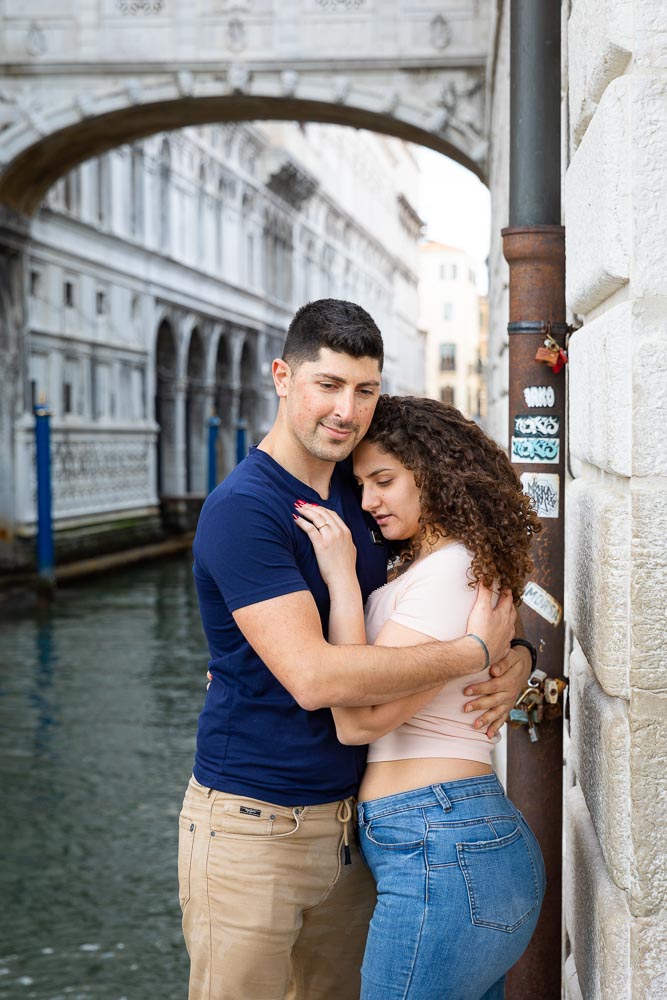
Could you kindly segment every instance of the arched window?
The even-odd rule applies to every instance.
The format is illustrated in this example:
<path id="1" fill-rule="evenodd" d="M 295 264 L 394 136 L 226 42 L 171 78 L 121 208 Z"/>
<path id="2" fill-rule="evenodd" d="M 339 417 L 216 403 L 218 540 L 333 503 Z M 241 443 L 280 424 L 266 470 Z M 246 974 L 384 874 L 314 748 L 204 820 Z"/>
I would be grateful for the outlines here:
<path id="1" fill-rule="evenodd" d="M 255 284 L 255 239 L 254 234 L 251 232 L 246 234 L 246 275 L 249 286 L 253 287 Z"/>
<path id="2" fill-rule="evenodd" d="M 199 168 L 198 177 L 197 200 L 197 261 L 200 265 L 204 260 L 205 253 L 206 199 L 206 173 L 204 164 L 202 162 Z"/>
<path id="3" fill-rule="evenodd" d="M 189 345 L 187 366 L 188 384 L 186 402 L 186 492 L 204 492 L 206 485 L 206 467 L 205 469 L 207 422 L 206 397 L 202 391 L 205 373 L 205 352 L 203 339 L 199 328 L 195 327 L 192 332 Z"/>
<path id="4" fill-rule="evenodd" d="M 80 177 L 79 168 L 75 168 L 66 175 L 64 179 L 63 201 L 65 210 L 72 214 L 77 214 L 80 208 Z"/>
<path id="5" fill-rule="evenodd" d="M 456 343 L 439 343 L 439 370 L 442 372 L 446 371 L 451 372 L 456 371 Z"/>
<path id="6" fill-rule="evenodd" d="M 247 194 L 243 196 L 242 207 L 242 225 L 241 229 L 242 251 L 245 270 L 244 278 L 250 287 L 254 286 L 256 277 L 255 274 L 255 238 L 253 228 L 253 215 L 254 207 L 251 196 Z"/>
<path id="7" fill-rule="evenodd" d="M 223 266 L 223 239 L 224 217 L 224 181 L 221 177 L 218 184 L 218 196 L 216 204 L 216 225 L 215 242 L 216 264 L 218 271 L 221 271 Z M 214 134 L 218 135 L 218 129 Z"/>
<path id="8" fill-rule="evenodd" d="M 275 288 L 275 271 L 273 220 L 267 213 L 264 229 L 264 275 L 265 279 L 264 283 L 267 294 L 273 295 Z"/>
<path id="9" fill-rule="evenodd" d="M 140 146 L 133 146 L 131 150 L 130 163 L 130 184 L 131 188 L 130 207 L 130 232 L 133 237 L 140 238 L 143 234 L 144 216 L 144 173 L 143 150 Z"/>
<path id="10" fill-rule="evenodd" d="M 315 251 L 313 242 L 309 240 L 306 245 L 303 264 L 304 286 L 304 292 L 303 297 L 306 302 L 311 300 L 315 296 L 314 281 L 314 259 Z"/>
<path id="11" fill-rule="evenodd" d="M 95 203 L 95 220 L 101 226 L 108 226 L 110 219 L 110 179 L 109 160 L 107 155 L 101 155 L 95 162 L 95 171 L 94 175 L 95 179 L 94 191 Z"/>
<path id="12" fill-rule="evenodd" d="M 281 299 L 286 303 L 290 303 L 292 299 L 293 289 L 293 233 L 289 222 L 286 218 L 281 226 L 280 237 L 280 266 L 279 289 Z"/>
<path id="13" fill-rule="evenodd" d="M 177 492 L 179 488 L 181 463 L 182 459 L 177 449 L 178 435 L 177 421 L 178 415 L 176 406 L 174 389 L 177 372 L 177 348 L 175 334 L 168 320 L 164 319 L 161 323 L 157 334 L 155 350 L 155 420 L 159 428 L 158 436 L 156 441 L 157 451 L 156 469 L 157 473 L 157 491 L 159 495 Z"/>
<path id="14" fill-rule="evenodd" d="M 164 139 L 160 151 L 159 174 L 159 240 L 160 248 L 165 252 L 169 251 L 170 237 L 170 200 L 171 178 L 171 159 L 169 143 Z"/>

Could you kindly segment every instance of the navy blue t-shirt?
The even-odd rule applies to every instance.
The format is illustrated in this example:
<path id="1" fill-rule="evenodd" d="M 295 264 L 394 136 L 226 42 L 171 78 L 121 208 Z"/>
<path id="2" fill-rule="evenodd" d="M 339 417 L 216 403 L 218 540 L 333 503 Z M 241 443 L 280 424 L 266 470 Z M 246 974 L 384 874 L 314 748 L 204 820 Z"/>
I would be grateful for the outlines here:
<path id="1" fill-rule="evenodd" d="M 387 550 L 373 538 L 372 523 L 360 508 L 359 495 L 346 462 L 335 467 L 327 500 L 295 478 L 266 453 L 255 448 L 207 498 L 202 509 L 194 543 L 194 573 L 202 620 L 210 651 L 209 669 L 213 676 L 199 720 L 194 775 L 205 786 L 282 805 L 308 805 L 333 801 L 356 794 L 365 764 L 366 748 L 340 745 L 329 708 L 310 712 L 301 708 L 254 651 L 234 622 L 232 611 L 304 589 L 312 592 L 327 637 L 330 594 L 319 572 L 311 541 L 293 521 L 294 502 L 299 499 L 335 510 L 350 528 L 357 550 L 357 570 L 363 598 L 386 581 Z"/>

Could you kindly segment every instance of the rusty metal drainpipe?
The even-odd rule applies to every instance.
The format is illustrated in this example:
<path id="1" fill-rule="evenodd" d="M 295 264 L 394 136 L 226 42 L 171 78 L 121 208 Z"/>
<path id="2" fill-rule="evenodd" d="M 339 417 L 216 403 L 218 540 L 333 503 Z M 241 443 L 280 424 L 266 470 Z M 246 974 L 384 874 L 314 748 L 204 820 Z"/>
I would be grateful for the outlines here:
<path id="1" fill-rule="evenodd" d="M 535 568 L 530 585 L 530 608 L 525 602 L 520 615 L 526 635 L 539 650 L 539 667 L 551 676 L 563 674 L 564 628 L 559 612 L 563 603 L 565 439 L 565 374 L 535 360 L 536 350 L 544 344 L 547 328 L 560 347 L 565 345 L 565 246 L 560 211 L 560 5 L 555 0 L 512 0 L 510 15 L 511 78 L 510 91 L 510 226 L 502 231 L 504 255 L 509 265 L 509 453 L 525 488 L 537 499 L 543 528 L 533 548 Z M 508 730 L 508 795 L 525 815 L 540 843 L 545 860 L 548 888 L 538 927 L 526 953 L 507 976 L 506 1000 L 561 1000 L 562 718 L 542 724 L 539 743 L 531 743 L 526 727 Z"/>

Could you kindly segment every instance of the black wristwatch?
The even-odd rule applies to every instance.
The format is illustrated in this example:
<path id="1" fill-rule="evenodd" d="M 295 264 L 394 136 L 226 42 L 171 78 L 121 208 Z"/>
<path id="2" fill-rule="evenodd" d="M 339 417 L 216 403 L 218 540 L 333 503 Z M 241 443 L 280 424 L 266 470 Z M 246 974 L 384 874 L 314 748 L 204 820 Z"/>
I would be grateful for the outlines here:
<path id="1" fill-rule="evenodd" d="M 531 657 L 531 674 L 537 669 L 537 651 L 533 644 L 526 639 L 517 637 L 510 641 L 510 647 L 522 646 L 529 650 Z"/>

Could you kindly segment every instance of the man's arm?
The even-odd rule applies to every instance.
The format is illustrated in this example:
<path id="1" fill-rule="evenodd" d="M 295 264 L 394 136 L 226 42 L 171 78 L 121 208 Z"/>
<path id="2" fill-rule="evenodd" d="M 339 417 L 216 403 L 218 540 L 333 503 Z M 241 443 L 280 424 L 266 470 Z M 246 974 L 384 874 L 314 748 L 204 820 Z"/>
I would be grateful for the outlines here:
<path id="1" fill-rule="evenodd" d="M 485 658 L 482 648 L 475 639 L 465 637 L 444 643 L 433 642 L 418 646 L 401 648 L 359 645 L 333 646 L 324 639 L 318 612 L 312 595 L 306 591 L 300 591 L 237 609 L 233 614 L 234 620 L 247 640 L 274 675 L 304 709 L 311 710 L 335 705 L 348 706 L 378 705 L 440 685 L 451 678 L 475 672 L 483 667 Z M 502 660 L 514 632 L 515 611 L 510 596 L 502 596 L 494 610 L 491 606 L 490 592 L 481 589 L 469 621 L 469 629 L 485 641 L 492 660 Z"/>
<path id="2" fill-rule="evenodd" d="M 531 656 L 527 648 L 519 646 L 511 649 L 502 660 L 492 665 L 490 669 L 492 676 L 490 680 L 465 688 L 465 696 L 475 698 L 465 706 L 465 711 L 476 711 L 483 710 L 484 714 L 476 721 L 475 727 L 481 729 L 487 727 L 487 737 L 492 738 L 505 723 L 520 693 L 526 688 L 528 679 L 531 673 Z M 517 616 L 515 630 L 518 636 L 524 637 L 519 615 Z"/>
<path id="3" fill-rule="evenodd" d="M 321 512 L 316 505 L 302 505 L 297 520 L 298 527 L 310 538 L 316 554 L 320 571 L 330 591 L 329 641 L 334 645 L 361 644 L 366 642 L 362 597 L 355 571 L 356 551 L 348 528 L 335 512 L 327 512 L 327 533 L 318 530 L 317 525 Z M 433 698 L 441 686 L 441 682 L 437 687 L 382 705 L 359 707 L 335 706 L 334 715 L 341 742 L 367 742 L 394 728 Z M 487 695 L 481 701 L 478 710 L 486 711 L 487 724 L 497 722 L 490 735 L 499 728 L 516 700 L 516 686 L 521 684 L 524 678 L 523 657 L 508 656 L 492 669 L 489 681 L 482 685 L 479 693 Z M 392 629 L 384 640 L 377 638 L 374 644 L 394 647 L 416 645 L 433 641 L 431 637 L 390 620 L 383 627 L 380 636 Z M 477 620 L 477 604 L 467 623 L 467 632 L 484 631 L 485 623 Z M 430 595 L 422 595 L 419 599 L 422 604 Z M 364 729 L 369 739 L 362 739 Z M 508 671 L 506 678 L 501 677 L 504 670 Z"/>

